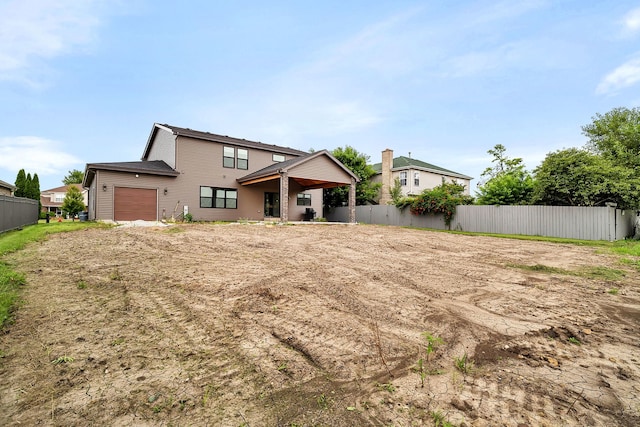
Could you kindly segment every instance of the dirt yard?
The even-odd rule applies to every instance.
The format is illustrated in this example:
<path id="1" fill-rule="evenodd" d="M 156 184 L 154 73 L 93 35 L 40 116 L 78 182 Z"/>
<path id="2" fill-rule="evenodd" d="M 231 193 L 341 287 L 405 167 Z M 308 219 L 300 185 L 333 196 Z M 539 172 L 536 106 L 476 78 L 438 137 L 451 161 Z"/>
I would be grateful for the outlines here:
<path id="1" fill-rule="evenodd" d="M 4 258 L 29 279 L 16 320 L 0 337 L 0 425 L 229 426 L 430 426 L 435 425 L 480 426 L 640 426 L 640 274 L 592 247 L 457 235 L 383 226 L 314 224 L 285 226 L 243 224 L 197 225 L 95 229 L 57 235 Z M 624 270 L 619 279 L 598 278 L 613 269 Z"/>

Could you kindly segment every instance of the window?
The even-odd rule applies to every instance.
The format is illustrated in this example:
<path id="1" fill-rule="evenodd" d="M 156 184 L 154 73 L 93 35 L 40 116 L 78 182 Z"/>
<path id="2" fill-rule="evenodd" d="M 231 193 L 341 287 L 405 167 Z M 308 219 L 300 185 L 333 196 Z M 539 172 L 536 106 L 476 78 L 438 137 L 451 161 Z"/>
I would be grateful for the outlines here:
<path id="1" fill-rule="evenodd" d="M 414 172 L 414 184 L 415 186 L 419 186 L 420 184 L 420 172 L 416 172 L 418 171 Z"/>
<path id="2" fill-rule="evenodd" d="M 237 209 L 237 189 L 230 189 L 206 187 L 200 187 L 200 208 L 216 208 Z"/>
<path id="3" fill-rule="evenodd" d="M 248 168 L 248 150 L 246 149 L 242 149 L 238 148 L 237 151 L 237 168 L 247 170 Z"/>
<path id="4" fill-rule="evenodd" d="M 311 194 L 301 193 L 300 192 L 297 196 L 297 205 L 300 206 L 311 206 Z"/>
<path id="5" fill-rule="evenodd" d="M 58 203 L 62 203 L 64 200 L 65 195 L 59 194 L 55 194 L 55 202 Z"/>
<path id="6" fill-rule="evenodd" d="M 213 189 L 210 187 L 200 187 L 200 207 L 203 208 L 212 208 Z"/>
<path id="7" fill-rule="evenodd" d="M 226 147 L 226 145 L 223 149 L 223 166 L 227 168 L 234 168 L 235 166 L 235 149 L 232 147 Z"/>
<path id="8" fill-rule="evenodd" d="M 277 154 L 273 154 L 272 156 L 272 160 L 275 162 L 282 162 L 286 159 L 284 155 Z"/>
<path id="9" fill-rule="evenodd" d="M 406 171 L 402 171 L 401 173 L 400 171 L 400 182 L 401 186 L 406 186 L 407 184 L 407 173 Z"/>

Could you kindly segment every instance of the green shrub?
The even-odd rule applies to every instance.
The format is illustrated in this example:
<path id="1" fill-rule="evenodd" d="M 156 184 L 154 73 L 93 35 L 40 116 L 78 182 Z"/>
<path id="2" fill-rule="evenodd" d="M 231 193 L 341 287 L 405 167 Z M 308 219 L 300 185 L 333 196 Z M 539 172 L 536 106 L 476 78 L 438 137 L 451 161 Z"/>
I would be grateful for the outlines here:
<path id="1" fill-rule="evenodd" d="M 456 211 L 456 206 L 469 204 L 473 203 L 473 197 L 464 194 L 465 186 L 455 182 L 451 183 L 447 183 L 443 182 L 441 185 L 430 190 L 426 190 L 417 196 L 409 196 L 401 199 L 395 204 L 398 208 L 402 209 L 409 206 L 411 213 L 415 215 L 436 214 L 440 214 L 444 215 L 445 223 L 449 228 Z"/>

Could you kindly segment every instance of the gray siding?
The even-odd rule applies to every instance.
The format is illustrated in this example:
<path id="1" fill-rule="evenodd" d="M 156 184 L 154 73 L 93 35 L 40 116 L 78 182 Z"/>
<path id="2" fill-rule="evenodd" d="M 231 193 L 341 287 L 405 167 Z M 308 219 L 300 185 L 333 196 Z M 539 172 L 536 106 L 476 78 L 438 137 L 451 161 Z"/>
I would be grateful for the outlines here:
<path id="1" fill-rule="evenodd" d="M 0 195 L 0 233 L 27 225 L 37 223 L 39 216 L 39 206 L 38 201 L 26 198 Z"/>
<path id="2" fill-rule="evenodd" d="M 157 134 L 156 132 L 154 143 L 148 155 L 146 160 L 152 161 L 153 160 L 164 160 L 171 168 L 176 168 L 176 138 L 172 133 L 162 129 L 158 129 Z"/>
<path id="3" fill-rule="evenodd" d="M 571 207 L 549 206 L 488 206 L 466 205 L 457 207 L 456 214 L 451 224 L 451 229 L 465 231 L 501 234 L 513 234 L 569 238 L 585 240 L 620 240 L 633 235 L 637 212 L 632 210 L 621 210 L 610 207 Z M 356 221 L 364 223 L 422 227 L 438 229 L 446 229 L 443 217 L 439 215 L 412 215 L 408 208 L 401 211 L 392 205 L 356 206 Z M 348 222 L 348 208 L 338 208 L 328 216 L 331 221 Z"/>
<path id="4" fill-rule="evenodd" d="M 296 177 L 343 183 L 346 185 L 351 183 L 351 178 L 349 174 L 333 162 L 332 160 L 325 156 L 319 156 L 289 169 L 288 173 L 290 177 Z"/>

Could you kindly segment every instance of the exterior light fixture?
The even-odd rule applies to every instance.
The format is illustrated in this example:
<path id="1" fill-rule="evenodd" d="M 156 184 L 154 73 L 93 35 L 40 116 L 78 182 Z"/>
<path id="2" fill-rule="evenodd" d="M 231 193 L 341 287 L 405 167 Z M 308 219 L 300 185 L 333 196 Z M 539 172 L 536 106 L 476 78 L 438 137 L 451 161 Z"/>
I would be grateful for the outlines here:
<path id="1" fill-rule="evenodd" d="M 105 193 L 107 190 L 107 185 L 105 184 L 103 184 L 102 188 Z"/>
<path id="2" fill-rule="evenodd" d="M 165 186 L 164 190 L 164 192 L 163 190 L 165 197 L 168 193 L 168 190 Z"/>

